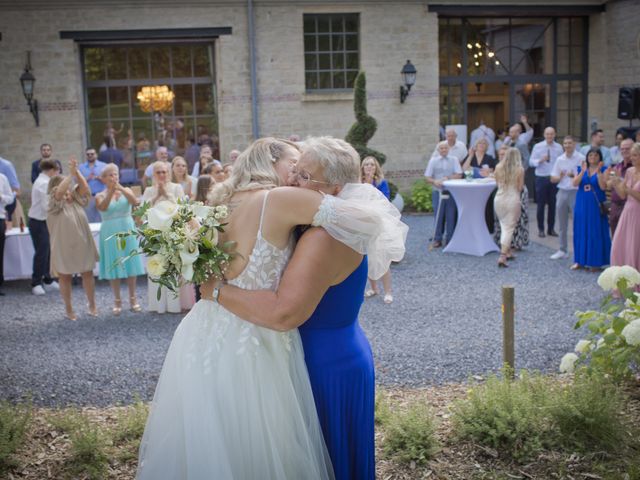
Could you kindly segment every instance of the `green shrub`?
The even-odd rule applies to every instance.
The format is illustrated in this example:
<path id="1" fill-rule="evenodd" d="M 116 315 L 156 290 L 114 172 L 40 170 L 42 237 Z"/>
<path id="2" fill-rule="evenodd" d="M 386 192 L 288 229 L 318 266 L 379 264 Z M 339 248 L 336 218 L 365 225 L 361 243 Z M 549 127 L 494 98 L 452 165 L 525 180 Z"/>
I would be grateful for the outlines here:
<path id="1" fill-rule="evenodd" d="M 377 392 L 375 399 L 375 424 L 382 426 L 387 425 L 392 414 L 390 409 L 389 402 L 385 396 L 382 392 Z"/>
<path id="2" fill-rule="evenodd" d="M 412 404 L 404 411 L 394 411 L 385 422 L 385 435 L 383 447 L 384 454 L 405 463 L 414 462 L 421 465 L 432 459 L 439 448 L 439 444 L 435 434 L 435 426 L 433 417 L 427 405 L 417 402 Z"/>
<path id="3" fill-rule="evenodd" d="M 423 180 L 418 180 L 413 184 L 410 199 L 410 204 L 417 212 L 432 212 L 434 207 L 432 205 L 432 186 Z"/>
<path id="4" fill-rule="evenodd" d="M 71 441 L 71 456 L 67 463 L 75 475 L 83 475 L 92 480 L 96 480 L 104 478 L 107 470 L 108 462 L 107 450 L 109 443 L 108 439 L 103 433 L 100 428 L 85 417 L 79 415 L 74 422 L 77 427 L 68 434 Z"/>
<path id="5" fill-rule="evenodd" d="M 579 450 L 586 453 L 601 451 L 614 453 L 625 445 L 628 431 L 620 414 L 624 406 L 623 398 L 613 384 L 602 377 L 581 372 L 577 374 L 572 384 L 565 387 L 560 387 L 555 390 L 549 412 L 552 420 L 558 431 L 557 440 L 558 446 L 567 451 Z"/>
<path id="6" fill-rule="evenodd" d="M 390 192 L 390 196 L 388 200 L 393 201 L 398 193 L 398 188 L 396 184 L 392 182 L 387 180 Z"/>
<path id="7" fill-rule="evenodd" d="M 456 434 L 460 438 L 469 439 L 488 446 L 505 453 L 517 460 L 526 460 L 547 446 L 552 428 L 544 408 L 548 403 L 547 394 L 549 383 L 539 376 L 531 376 L 524 373 L 521 379 L 513 380 L 507 371 L 503 379 L 493 375 L 488 378 L 486 384 L 472 388 L 469 393 L 467 399 L 455 403 L 452 420 Z"/>
<path id="8" fill-rule="evenodd" d="M 578 319 L 575 328 L 587 326 L 589 333 L 586 339 L 579 342 L 575 349 L 577 354 L 571 353 L 564 356 L 561 365 L 561 371 L 573 371 L 575 362 L 587 364 L 589 371 L 609 375 L 617 381 L 621 381 L 632 378 L 640 369 L 640 294 L 633 292 L 633 288 L 640 283 L 640 274 L 631 266 L 614 266 L 606 269 L 598 279 L 599 285 L 608 293 L 602 303 L 599 311 L 576 312 Z M 620 298 L 615 298 L 612 294 L 616 290 Z"/>
<path id="9" fill-rule="evenodd" d="M 113 440 L 117 443 L 131 441 L 138 443 L 143 435 L 148 413 L 148 406 L 138 399 L 136 402 L 125 410 L 118 416 L 117 425 L 113 433 Z"/>
<path id="10" fill-rule="evenodd" d="M 70 448 L 70 457 L 65 462 L 72 474 L 94 480 L 103 479 L 106 474 L 108 462 L 107 450 L 110 443 L 109 439 L 98 426 L 94 424 L 78 410 L 67 410 L 50 416 L 48 422 L 57 429 L 68 435 L 71 443 Z"/>
<path id="11" fill-rule="evenodd" d="M 577 450 L 586 453 L 605 452 L 613 456 L 624 454 L 631 434 L 621 414 L 624 406 L 623 398 L 614 385 L 598 375 L 577 374 L 572 384 L 563 385 L 551 379 L 523 372 L 520 379 L 512 379 L 506 373 L 502 379 L 492 375 L 485 384 L 471 389 L 467 398 L 455 404 L 452 420 L 455 433 L 459 438 L 472 440 L 491 447 L 519 461 L 529 460 L 544 449 L 552 449 L 572 453 Z"/>
<path id="12" fill-rule="evenodd" d="M 0 405 L 0 474 L 17 465 L 13 456 L 24 440 L 28 425 L 31 418 L 32 410 L 30 405 L 19 405 L 15 406 L 3 401 Z"/>

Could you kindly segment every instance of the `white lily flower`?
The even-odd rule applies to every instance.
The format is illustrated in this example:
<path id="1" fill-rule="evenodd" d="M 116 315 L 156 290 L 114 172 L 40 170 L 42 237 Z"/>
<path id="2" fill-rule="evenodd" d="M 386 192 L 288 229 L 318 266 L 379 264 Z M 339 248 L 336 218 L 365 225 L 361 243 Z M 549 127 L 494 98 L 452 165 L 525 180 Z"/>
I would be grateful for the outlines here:
<path id="1" fill-rule="evenodd" d="M 148 210 L 147 215 L 148 223 L 150 228 L 164 232 L 169 230 L 173 222 L 173 218 L 178 212 L 179 206 L 173 202 L 165 201 L 161 201 L 155 205 L 155 206 Z"/>

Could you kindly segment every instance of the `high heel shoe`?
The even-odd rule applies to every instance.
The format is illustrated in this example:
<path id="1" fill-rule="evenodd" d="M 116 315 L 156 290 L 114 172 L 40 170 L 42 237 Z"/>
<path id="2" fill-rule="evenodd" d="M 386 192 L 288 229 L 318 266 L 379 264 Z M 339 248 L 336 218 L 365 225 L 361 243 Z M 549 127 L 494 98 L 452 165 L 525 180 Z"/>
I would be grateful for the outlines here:
<path id="1" fill-rule="evenodd" d="M 502 268 L 507 268 L 508 266 L 507 261 L 507 257 L 505 254 L 501 254 L 498 260 L 498 266 Z"/>
<path id="2" fill-rule="evenodd" d="M 136 297 L 134 296 L 129 298 L 130 306 L 130 310 L 133 312 L 138 313 L 142 311 L 142 308 L 137 301 Z"/>
<path id="3" fill-rule="evenodd" d="M 65 312 L 65 318 L 72 321 L 77 321 L 77 316 L 74 311 L 68 312 L 69 311 Z"/>
<path id="4" fill-rule="evenodd" d="M 120 299 L 116 299 L 114 303 L 115 303 L 114 307 L 112 309 L 112 314 L 115 316 L 121 315 L 120 314 L 122 310 L 122 303 Z"/>
<path id="5" fill-rule="evenodd" d="M 92 317 L 98 317 L 98 314 L 97 307 L 94 306 L 92 309 L 88 304 L 88 309 L 87 314 Z"/>

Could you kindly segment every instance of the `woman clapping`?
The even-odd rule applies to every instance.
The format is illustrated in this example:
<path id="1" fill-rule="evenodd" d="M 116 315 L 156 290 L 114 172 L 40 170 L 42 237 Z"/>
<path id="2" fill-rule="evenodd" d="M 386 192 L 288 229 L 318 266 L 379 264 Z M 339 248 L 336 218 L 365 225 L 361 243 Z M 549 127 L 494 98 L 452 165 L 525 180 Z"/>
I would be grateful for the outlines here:
<path id="1" fill-rule="evenodd" d="M 72 274 L 81 273 L 82 283 L 88 302 L 88 312 L 90 316 L 98 316 L 95 301 L 95 281 L 93 275 L 93 269 L 99 257 L 84 208 L 88 205 L 90 194 L 90 189 L 85 179 L 78 170 L 76 159 L 72 157 L 69 163 L 70 176 L 56 176 L 51 179 L 48 186 L 49 200 L 47 223 L 50 236 L 51 254 L 51 273 L 59 277 L 60 290 L 65 306 L 67 319 L 78 320 L 71 302 L 71 290 Z"/>
<path id="2" fill-rule="evenodd" d="M 109 280 L 115 298 L 112 310 L 114 315 L 120 315 L 122 308 L 120 292 L 120 279 L 126 279 L 128 285 L 130 310 L 134 312 L 140 312 L 141 308 L 136 299 L 136 276 L 144 274 L 144 268 L 140 256 L 135 256 L 121 263 L 120 259 L 127 256 L 130 252 L 138 250 L 139 245 L 135 236 L 131 235 L 126 238 L 124 249 L 118 246 L 119 240 L 112 236 L 118 233 L 132 231 L 134 227 L 131 208 L 137 205 L 138 201 L 131 189 L 123 187 L 119 182 L 119 174 L 118 167 L 114 164 L 108 164 L 102 172 L 100 178 L 107 188 L 96 196 L 96 206 L 101 215 L 102 219 L 100 234 L 100 278 Z"/>

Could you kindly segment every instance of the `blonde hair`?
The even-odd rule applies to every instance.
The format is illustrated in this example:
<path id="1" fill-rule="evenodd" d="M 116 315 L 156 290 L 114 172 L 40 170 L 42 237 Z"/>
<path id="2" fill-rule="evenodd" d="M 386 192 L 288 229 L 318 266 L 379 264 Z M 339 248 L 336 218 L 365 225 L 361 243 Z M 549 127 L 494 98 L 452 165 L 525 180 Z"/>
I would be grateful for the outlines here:
<path id="1" fill-rule="evenodd" d="M 362 161 L 360 170 L 361 174 L 361 182 L 364 182 L 365 178 L 364 169 L 365 162 L 369 161 L 369 160 L 373 161 L 375 168 L 373 179 L 376 184 L 380 183 L 384 179 L 384 175 L 381 166 L 376 157 L 372 156 L 366 156 Z"/>
<path id="2" fill-rule="evenodd" d="M 59 186 L 66 177 L 62 175 L 58 175 L 51 177 L 49 183 L 48 182 L 47 194 L 51 194 L 56 187 Z"/>
<path id="3" fill-rule="evenodd" d="M 510 147 L 507 150 L 505 154 L 504 160 L 499 162 L 495 169 L 495 179 L 499 186 L 516 186 L 520 175 L 522 174 L 523 170 L 521 159 L 521 155 L 518 149 Z"/>
<path id="4" fill-rule="evenodd" d="M 168 164 L 168 162 L 159 160 L 152 163 L 152 172 L 154 173 L 159 169 L 162 167 L 166 167 Z"/>
<path id="5" fill-rule="evenodd" d="M 631 153 L 634 153 L 640 155 L 640 143 L 633 143 L 632 147 L 631 148 Z"/>
<path id="6" fill-rule="evenodd" d="M 189 176 L 188 170 L 188 165 L 185 159 L 181 156 L 175 156 L 171 162 L 171 181 L 175 183 L 180 183 L 183 181 L 190 183 L 191 183 L 191 180 Z M 185 170 L 184 179 L 182 179 L 178 180 L 174 172 L 174 167 L 177 161 L 181 161 L 184 162 L 185 166 L 187 169 Z"/>
<path id="7" fill-rule="evenodd" d="M 277 161 L 281 160 L 288 147 L 299 151 L 299 147 L 292 142 L 271 137 L 265 137 L 255 141 L 239 155 L 234 164 L 230 177 L 223 182 L 215 184 L 208 197 L 209 203 L 215 205 L 226 203 L 235 192 L 263 189 L 270 189 L 280 186 L 280 178 L 274 166 Z"/>
<path id="8" fill-rule="evenodd" d="M 302 156 L 309 157 L 313 161 L 318 163 L 322 169 L 327 182 L 332 185 L 344 185 L 348 183 L 360 183 L 360 157 L 356 150 L 348 143 L 342 140 L 327 136 L 321 137 L 311 137 L 305 140 L 302 149 Z"/>

